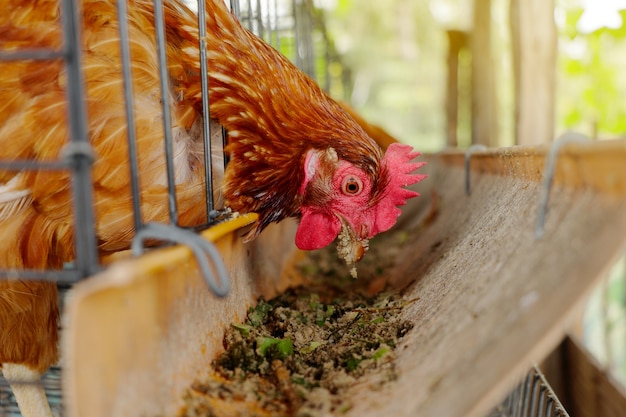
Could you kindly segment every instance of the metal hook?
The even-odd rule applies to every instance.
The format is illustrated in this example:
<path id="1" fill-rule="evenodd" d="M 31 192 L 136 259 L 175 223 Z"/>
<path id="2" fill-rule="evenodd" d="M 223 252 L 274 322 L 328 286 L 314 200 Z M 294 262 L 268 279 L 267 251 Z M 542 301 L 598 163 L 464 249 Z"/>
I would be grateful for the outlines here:
<path id="1" fill-rule="evenodd" d="M 548 202 L 556 166 L 556 160 L 563 145 L 570 143 L 582 143 L 586 142 L 590 139 L 582 134 L 574 132 L 567 132 L 563 134 L 551 145 L 544 170 L 544 175 L 542 189 L 535 233 L 535 238 L 541 238 L 543 235 Z"/>
<path id="2" fill-rule="evenodd" d="M 466 195 L 470 196 L 470 162 L 471 156 L 474 152 L 487 150 L 486 146 L 482 144 L 473 144 L 466 150 L 465 155 L 465 191 Z"/>
<path id="3" fill-rule="evenodd" d="M 228 294 L 230 287 L 230 283 L 225 264 L 213 243 L 206 240 L 196 233 L 175 226 L 158 223 L 147 223 L 138 231 L 133 239 L 131 246 L 133 256 L 138 256 L 143 253 L 145 240 L 150 239 L 155 239 L 168 241 L 186 245 L 192 250 L 198 263 L 203 276 L 206 282 L 216 296 L 223 297 Z M 210 258 L 219 277 L 220 284 L 219 287 L 208 261 L 207 256 Z"/>

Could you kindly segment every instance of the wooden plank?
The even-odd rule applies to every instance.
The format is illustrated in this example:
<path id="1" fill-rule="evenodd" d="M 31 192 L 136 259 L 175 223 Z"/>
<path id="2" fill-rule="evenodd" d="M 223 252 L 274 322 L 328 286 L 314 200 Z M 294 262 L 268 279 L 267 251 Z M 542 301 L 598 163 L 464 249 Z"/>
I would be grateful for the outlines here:
<path id="1" fill-rule="evenodd" d="M 498 126 L 496 86 L 492 53 L 491 6 L 491 0 L 474 0 L 473 27 L 470 40 L 470 50 L 472 58 L 471 79 L 471 103 L 472 125 L 472 143 L 490 146 L 498 146 Z"/>
<path id="2" fill-rule="evenodd" d="M 565 147 L 557 165 L 556 182 L 550 201 L 544 237 L 538 240 L 533 236 L 546 149 L 536 148 L 512 148 L 475 154 L 472 160 L 472 195 L 464 195 L 463 153 L 455 152 L 426 156 L 429 178 L 415 187 L 423 196 L 409 203 L 398 226 L 410 232 L 389 280 L 391 285 L 406 287 L 406 298 L 419 298 L 402 312 L 414 325 L 397 351 L 398 380 L 372 393 L 367 382 L 353 389 L 355 406 L 346 416 L 453 416 L 482 417 L 512 389 L 533 363 L 542 359 L 562 340 L 570 315 L 626 244 L 626 141 Z M 285 222 L 265 230 L 255 244 L 242 245 L 237 231 L 216 241 L 229 267 L 233 281 L 231 294 L 224 300 L 214 298 L 199 277 L 189 251 L 181 247 L 156 251 L 138 259 L 117 262 L 101 275 L 76 285 L 69 300 L 64 323 L 68 329 L 64 336 L 66 412 L 72 417 L 175 415 L 189 382 L 205 371 L 220 349 L 224 326 L 241 318 L 259 294 L 269 297 L 284 289 L 297 274 L 281 274 L 293 262 L 295 223 Z"/>
<path id="3" fill-rule="evenodd" d="M 626 155 L 626 141 L 621 140 L 581 143 L 574 143 L 563 147 L 560 151 L 555 169 L 554 182 L 556 186 L 569 187 L 577 189 L 590 189 L 598 193 L 622 196 L 626 194 L 626 178 L 624 166 Z M 472 172 L 472 184 L 481 180 L 479 176 L 474 179 L 474 173 L 516 177 L 521 180 L 536 182 L 542 182 L 545 163 L 546 148 L 541 146 L 527 146 L 495 149 L 473 154 L 470 161 Z M 462 168 L 465 162 L 464 154 L 456 152 L 448 152 L 436 156 L 444 164 Z"/>
<path id="4" fill-rule="evenodd" d="M 446 116 L 446 128 L 447 146 L 451 148 L 456 148 L 458 144 L 458 114 L 460 94 L 459 83 L 459 55 L 461 51 L 467 47 L 467 33 L 459 30 L 446 30 L 448 42 L 447 65 L 447 75 L 445 108 Z"/>
<path id="5" fill-rule="evenodd" d="M 556 26 L 554 20 L 554 0 L 512 0 L 510 8 L 515 94 L 515 131 L 516 143 L 520 145 L 534 145 L 547 143 L 553 140 L 554 132 L 555 85 L 557 39 Z"/>
<path id="6" fill-rule="evenodd" d="M 563 340 L 559 346 L 555 349 L 537 365 L 543 374 L 548 382 L 554 393 L 566 410 L 569 411 L 567 400 L 567 393 L 564 378 L 564 368 L 567 366 L 563 355 L 564 351 L 564 344 L 565 340 Z M 575 414 L 570 417 L 577 417 Z"/>
<path id="7" fill-rule="evenodd" d="M 225 299 L 219 299 L 213 295 L 201 277 L 190 250 L 181 246 L 157 250 L 136 259 L 118 261 L 101 274 L 76 285 L 69 294 L 64 317 L 63 350 L 63 383 L 66 414 L 75 417 L 175 416 L 182 405 L 184 391 L 192 381 L 207 371 L 213 358 L 221 351 L 224 329 L 232 322 L 237 322 L 244 318 L 248 307 L 254 304 L 259 296 L 272 297 L 287 285 L 280 280 L 288 259 L 294 252 L 295 223 L 288 221 L 269 227 L 254 244 L 242 244 L 239 229 L 249 222 L 238 220 L 237 228 L 221 236 L 212 236 L 213 228 L 203 234 L 210 240 L 214 239 L 228 267 L 231 280 L 231 291 Z"/>
<path id="8" fill-rule="evenodd" d="M 626 412 L 626 392 L 623 387 L 604 371 L 598 363 L 575 338 L 568 337 L 565 341 L 563 346 L 565 359 L 564 374 L 564 379 L 567 391 L 567 401 L 571 415 L 577 417 L 622 417 Z"/>
<path id="9" fill-rule="evenodd" d="M 569 325 L 569 318 L 626 244 L 626 145 L 623 141 L 582 147 L 567 147 L 559 161 L 558 184 L 551 195 L 545 233 L 541 239 L 535 239 L 534 232 L 545 153 L 539 149 L 513 148 L 479 154 L 472 162 L 472 196 L 464 196 L 463 154 L 449 153 L 430 157 L 427 167 L 429 177 L 420 189 L 423 197 L 413 221 L 404 224 L 411 237 L 400 255 L 393 279 L 399 287 L 407 284 L 406 297 L 420 299 L 405 309 L 404 313 L 415 325 L 399 349 L 397 364 L 401 374 L 397 382 L 373 394 L 365 388 L 354 389 L 355 405 L 348 416 L 377 416 L 382 415 L 434 417 L 445 416 L 483 417 L 516 385 L 532 364 L 541 360 L 561 341 Z M 437 199 L 438 215 L 426 226 L 422 225 L 423 216 L 432 216 L 427 203 Z"/>

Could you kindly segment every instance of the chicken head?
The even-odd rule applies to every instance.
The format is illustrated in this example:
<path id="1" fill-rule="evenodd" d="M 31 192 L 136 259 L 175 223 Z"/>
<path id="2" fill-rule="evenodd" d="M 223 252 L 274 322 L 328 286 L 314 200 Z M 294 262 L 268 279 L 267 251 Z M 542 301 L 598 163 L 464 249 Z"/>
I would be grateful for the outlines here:
<path id="1" fill-rule="evenodd" d="M 300 249 L 309 250 L 319 249 L 328 245 L 338 237 L 337 246 L 338 254 L 349 266 L 358 262 L 367 250 L 369 240 L 374 236 L 391 228 L 402 211 L 396 206 L 404 205 L 407 199 L 418 196 L 417 192 L 403 188 L 422 180 L 426 176 L 412 173 L 423 165 L 423 162 L 413 162 L 414 158 L 420 155 L 409 146 L 396 143 L 389 146 L 381 163 L 381 171 L 385 173 L 386 183 L 378 185 L 383 187 L 383 191 L 375 193 L 371 178 L 360 168 L 347 161 L 339 159 L 335 150 L 331 147 L 321 150 L 312 149 L 307 152 L 303 166 L 304 178 L 298 192 L 302 198 L 301 218 L 296 235 L 296 244 Z"/>

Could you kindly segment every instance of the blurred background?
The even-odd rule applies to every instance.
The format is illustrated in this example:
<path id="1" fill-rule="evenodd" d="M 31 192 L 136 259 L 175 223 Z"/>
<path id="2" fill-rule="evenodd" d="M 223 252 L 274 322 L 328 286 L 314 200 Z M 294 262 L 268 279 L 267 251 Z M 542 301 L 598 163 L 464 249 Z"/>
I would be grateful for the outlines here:
<path id="1" fill-rule="evenodd" d="M 457 53 L 458 107 L 457 139 L 459 147 L 468 147 L 472 141 L 472 49 L 481 54 L 473 59 L 488 61 L 477 65 L 492 80 L 494 136 L 490 141 L 491 146 L 509 146 L 515 144 L 515 84 L 511 4 L 511 0 L 388 0 L 384 2 L 372 0 L 317 0 L 316 4 L 325 11 L 329 36 L 340 58 L 341 69 L 348 83 L 330 91 L 333 95 L 349 102 L 368 119 L 378 124 L 403 141 L 428 151 L 435 151 L 447 146 L 446 96 L 449 85 L 448 63 L 450 56 Z M 626 72 L 626 24 L 626 0 L 555 0 L 553 6 L 554 34 L 534 33 L 540 48 L 555 42 L 553 69 L 541 62 L 521 62 L 525 64 L 545 66 L 542 70 L 554 72 L 554 133 L 558 134 L 566 130 L 576 130 L 598 139 L 621 137 L 626 131 Z M 485 34 L 476 32 L 487 32 L 487 41 L 477 39 L 481 44 L 472 48 L 472 36 L 484 38 Z M 537 24 L 532 24 L 536 32 L 545 31 Z"/>
<path id="2" fill-rule="evenodd" d="M 626 27 L 624 23 L 626 0 L 548 0 L 530 19 L 514 15 L 516 0 L 349 0 L 262 0 L 262 9 L 268 11 L 268 23 L 277 17 L 283 28 L 271 35 L 274 41 L 280 36 L 279 48 L 285 55 L 298 60 L 294 44 L 295 34 L 288 34 L 289 20 L 284 18 L 292 8 L 314 10 L 315 16 L 311 42 L 319 44 L 319 53 L 309 65 L 318 68 L 314 75 L 330 92 L 333 97 L 347 102 L 368 119 L 384 128 L 403 141 L 427 151 L 436 151 L 450 144 L 448 113 L 450 88 L 458 92 L 450 97 L 456 99 L 457 113 L 455 130 L 457 146 L 466 147 L 472 143 L 472 100 L 481 100 L 490 110 L 489 145 L 508 146 L 517 144 L 515 128 L 515 60 L 553 76 L 548 89 L 553 89 L 554 115 L 554 135 L 566 130 L 576 130 L 598 139 L 621 137 L 626 130 L 626 103 L 621 99 L 626 91 L 626 78 L 622 69 L 626 63 Z M 523 51 L 524 45 L 513 45 L 514 27 L 524 41 L 531 35 L 536 46 L 547 51 L 548 56 L 539 63 Z M 545 19 L 547 12 L 555 29 L 539 25 L 537 19 Z M 329 57 L 329 67 L 323 67 Z"/>

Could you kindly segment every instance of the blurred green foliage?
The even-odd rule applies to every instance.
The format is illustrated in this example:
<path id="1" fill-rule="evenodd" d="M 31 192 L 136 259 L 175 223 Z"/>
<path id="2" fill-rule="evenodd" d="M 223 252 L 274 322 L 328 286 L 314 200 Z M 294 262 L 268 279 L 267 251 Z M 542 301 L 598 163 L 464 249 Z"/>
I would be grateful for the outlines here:
<path id="1" fill-rule="evenodd" d="M 433 0 L 336 0 L 333 7 L 325 11 L 327 28 L 341 58 L 342 71 L 350 76 L 349 86 L 331 92 L 335 97 L 348 101 L 369 121 L 380 125 L 397 138 L 424 151 L 437 151 L 445 145 L 445 117 L 444 108 L 447 44 L 445 29 L 434 20 L 430 7 Z M 626 35 L 626 24 L 618 29 L 602 28 L 588 34 L 578 32 L 577 25 L 584 10 L 579 0 L 556 0 L 559 43 L 558 64 L 556 70 L 556 105 L 555 137 L 566 130 L 576 130 L 593 137 L 610 138 L 622 136 L 626 131 Z M 508 5 L 508 0 L 492 0 L 493 50 L 499 104 L 500 146 L 513 145 L 513 84 Z M 468 145 L 469 120 L 467 106 L 460 102 L 459 139 L 461 145 Z M 462 56 L 461 61 L 467 71 L 471 58 Z M 621 11 L 622 18 L 626 23 L 626 11 Z M 465 90 L 463 99 L 467 100 L 469 92 Z M 462 80 L 467 80 L 467 74 L 460 74 Z"/>
<path id="2" fill-rule="evenodd" d="M 560 28 L 560 49 L 558 71 L 557 127 L 580 131 L 591 136 L 600 138 L 622 136 L 626 131 L 626 80 L 624 76 L 626 65 L 626 26 L 616 29 L 602 28 L 588 34 L 579 33 L 576 26 L 583 12 L 581 7 L 565 9 L 564 26 Z M 626 11 L 621 11 L 622 19 L 626 22 Z"/>
<path id="3" fill-rule="evenodd" d="M 327 14 L 328 28 L 345 69 L 349 72 L 352 83 L 341 98 L 349 102 L 368 120 L 383 127 L 394 136 L 423 150 L 435 150 L 441 147 L 445 140 L 444 135 L 443 90 L 446 75 L 444 70 L 446 47 L 445 34 L 431 17 L 428 1 L 388 0 L 384 1 L 337 0 L 336 7 Z"/>

